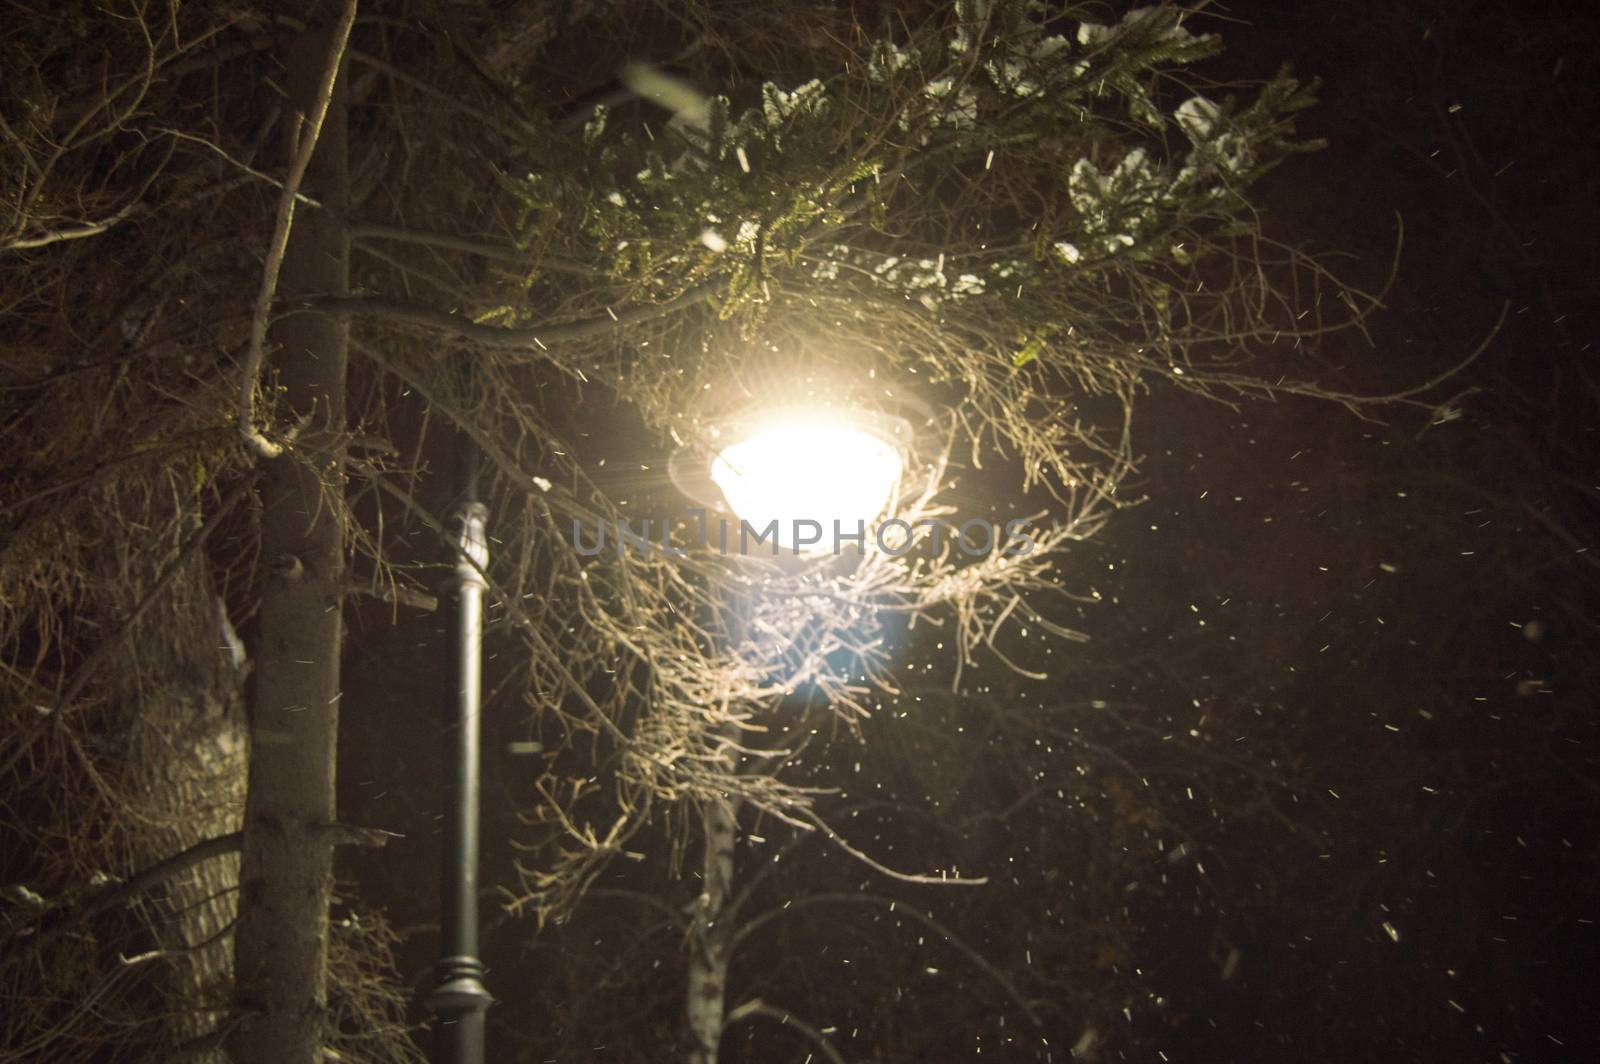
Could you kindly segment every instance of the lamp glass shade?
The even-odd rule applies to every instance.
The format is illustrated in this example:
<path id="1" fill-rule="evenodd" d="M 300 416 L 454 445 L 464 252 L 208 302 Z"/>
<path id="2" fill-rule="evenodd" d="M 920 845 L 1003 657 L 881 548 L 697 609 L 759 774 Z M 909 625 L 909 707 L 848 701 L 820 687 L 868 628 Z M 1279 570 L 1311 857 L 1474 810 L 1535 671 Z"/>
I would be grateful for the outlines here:
<path id="1" fill-rule="evenodd" d="M 786 420 L 755 425 L 720 449 L 713 458 L 708 473 L 732 511 L 758 535 L 776 520 L 779 545 L 808 553 L 830 553 L 836 549 L 835 529 L 852 537 L 863 523 L 871 537 L 873 523 L 891 502 L 904 469 L 901 449 L 882 436 L 842 421 L 818 418 Z M 815 534 L 817 542 L 802 542 Z"/>

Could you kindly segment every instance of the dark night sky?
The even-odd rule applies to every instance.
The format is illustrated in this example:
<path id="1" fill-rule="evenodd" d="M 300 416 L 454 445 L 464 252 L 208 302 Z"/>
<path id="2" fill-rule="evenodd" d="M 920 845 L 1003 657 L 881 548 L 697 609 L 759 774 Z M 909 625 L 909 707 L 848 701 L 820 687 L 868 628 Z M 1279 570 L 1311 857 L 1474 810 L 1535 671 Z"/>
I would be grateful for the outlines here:
<path id="1" fill-rule="evenodd" d="M 1600 1028 L 1582 977 L 1600 962 L 1596 885 L 1595 568 L 1579 551 L 1593 534 L 1597 374 L 1594 367 L 1596 20 L 1534 5 L 1414 3 L 1397 10 L 1336 2 L 1230 5 L 1222 70 L 1266 74 L 1281 57 L 1324 81 L 1322 104 L 1301 126 L 1332 144 L 1269 178 L 1265 206 L 1273 235 L 1329 253 L 1345 278 L 1370 290 L 1382 285 L 1404 220 L 1399 274 L 1368 334 L 1333 336 L 1318 353 L 1320 383 L 1366 393 L 1411 386 L 1462 360 L 1508 310 L 1505 326 L 1458 381 L 1428 393 L 1449 408 L 1372 410 L 1364 420 L 1335 405 L 1294 399 L 1233 409 L 1186 395 L 1153 393 L 1141 410 L 1144 506 L 1124 513 L 1075 559 L 1105 602 L 1067 618 L 1094 639 L 1053 649 L 1051 682 L 992 684 L 1019 712 L 1056 714 L 1084 745 L 1057 753 L 1097 782 L 1003 827 L 976 821 L 961 837 L 976 862 L 1023 869 L 990 900 L 909 894 L 987 951 L 1057 950 L 1052 986 L 1091 1014 L 1131 1027 L 1105 1037 L 1128 1060 L 1586 1061 L 1600 1045 Z M 734 974 L 822 1024 L 878 1021 L 926 1060 L 1048 1059 L 992 1039 L 962 1040 L 1005 1004 L 957 958 L 868 922 L 786 931 Z M 433 865 L 417 781 L 434 773 L 427 706 L 374 694 L 402 676 L 413 693 L 439 684 L 411 651 L 426 631 L 354 627 L 342 802 L 351 820 L 411 830 L 412 838 L 351 873 L 367 903 L 387 907 L 399 925 L 427 922 Z M 602 903 L 573 925 L 534 939 L 530 925 L 497 921 L 488 941 L 495 1031 L 507 1060 L 542 1059 L 554 1013 L 598 1039 L 630 1016 L 641 1033 L 676 1022 L 675 939 L 650 943 L 609 992 L 627 1003 L 573 1014 L 576 945 L 616 958 L 636 914 Z M 816 767 L 818 780 L 871 779 L 875 792 L 1000 803 L 1018 797 L 1018 760 L 997 746 L 929 745 L 888 735 Z M 1195 856 L 1115 855 L 1113 875 L 1140 888 L 1108 903 L 1082 853 L 1145 817 Z M 497 754 L 490 765 L 489 867 L 507 869 L 526 764 Z M 777 890 L 852 890 L 862 871 L 818 857 Z M 971 762 L 959 785 L 894 760 L 940 749 Z M 799 1042 L 729 1038 L 730 1060 L 794 1060 Z M 655 866 L 619 870 L 613 884 L 664 890 L 675 905 L 690 893 Z M 900 850 L 935 862 L 948 840 L 901 827 Z M 1145 797 L 1122 798 L 1111 754 L 1153 782 Z M 502 748 L 522 707 L 507 695 L 490 730 Z M 1048 1033 L 1060 1061 L 1085 1025 L 1069 1018 Z M 820 944 L 863 951 L 855 968 L 830 968 Z M 432 946 L 421 934 L 403 955 L 420 977 Z M 913 1059 L 882 1056 L 863 1039 L 847 1042 L 850 1060 Z M 939 652 L 913 640 L 907 672 Z M 1093 951 L 1081 939 L 1097 924 L 1114 929 Z"/>

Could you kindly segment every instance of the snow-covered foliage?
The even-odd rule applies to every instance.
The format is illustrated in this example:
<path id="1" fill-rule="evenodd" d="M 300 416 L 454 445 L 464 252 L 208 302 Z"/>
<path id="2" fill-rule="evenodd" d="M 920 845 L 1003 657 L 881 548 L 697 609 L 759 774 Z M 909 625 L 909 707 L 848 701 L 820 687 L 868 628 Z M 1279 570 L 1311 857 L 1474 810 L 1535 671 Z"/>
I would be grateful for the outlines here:
<path id="1" fill-rule="evenodd" d="M 962 2 L 950 23 L 907 35 L 870 40 L 865 62 L 785 87 L 774 81 L 705 98 L 694 121 L 614 129 L 600 112 L 583 131 L 590 154 L 579 169 L 531 174 L 513 185 L 532 210 L 559 210 L 579 241 L 605 250 L 606 272 L 661 296 L 715 278 L 726 315 L 767 303 L 785 280 L 838 281 L 840 264 L 849 262 L 848 284 L 871 281 L 873 299 L 911 298 L 926 307 L 1018 297 L 1017 284 L 1045 286 L 1113 257 L 1189 257 L 1194 242 L 1183 231 L 1224 219 L 1245 207 L 1247 186 L 1292 149 L 1290 116 L 1311 101 L 1309 90 L 1282 73 L 1249 104 L 1172 94 L 1181 68 L 1219 50 L 1216 34 L 1192 32 L 1181 8 L 1135 8 L 1113 25 L 1053 16 L 1040 4 Z M 1001 190 L 1034 185 L 1032 217 L 1008 218 L 1030 226 L 1030 252 L 1006 257 L 978 248 L 947 272 L 931 243 L 901 249 L 887 239 L 889 217 L 914 211 L 949 174 L 996 186 L 996 196 L 973 213 L 974 231 L 994 231 Z"/>

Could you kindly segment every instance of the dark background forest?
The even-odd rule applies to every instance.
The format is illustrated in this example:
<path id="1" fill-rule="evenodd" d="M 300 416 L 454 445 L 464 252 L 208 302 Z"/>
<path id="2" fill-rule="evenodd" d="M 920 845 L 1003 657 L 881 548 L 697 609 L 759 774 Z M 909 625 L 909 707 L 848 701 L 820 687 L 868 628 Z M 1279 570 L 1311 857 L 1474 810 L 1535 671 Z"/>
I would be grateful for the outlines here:
<path id="1" fill-rule="evenodd" d="M 1066 643 L 1023 629 L 1004 649 L 1045 681 L 986 667 L 953 685 L 947 631 L 922 625 L 897 633 L 898 698 L 884 698 L 860 736 L 820 734 L 798 772 L 862 847 L 902 867 L 947 867 L 990 878 L 980 889 L 885 882 L 850 856 L 746 809 L 737 860 L 747 924 L 732 960 L 730 1001 L 774 1002 L 811 1032 L 754 1012 L 722 1042 L 725 1061 L 817 1060 L 819 1034 L 846 1060 L 1552 1061 L 1592 1059 L 1600 1040 L 1589 975 L 1600 963 L 1600 754 L 1594 693 L 1600 688 L 1600 551 L 1589 550 L 1600 515 L 1600 372 L 1595 365 L 1600 17 L 1555 4 L 1314 2 L 1206 6 L 1227 44 L 1210 77 L 1263 77 L 1282 59 L 1322 86 L 1299 131 L 1329 144 L 1272 172 L 1255 193 L 1266 233 L 1317 255 L 1383 306 L 1314 347 L 1316 384 L 1348 396 L 1415 392 L 1425 401 L 1362 405 L 1291 395 L 1229 403 L 1169 389 L 1139 396 L 1133 506 L 1066 561 L 1094 597 L 1062 620 L 1090 639 Z M 529 818 L 544 760 L 505 659 L 512 657 L 504 624 L 488 635 L 484 895 L 492 1061 L 675 1060 L 682 1019 L 685 914 L 697 892 L 691 842 L 670 815 L 628 844 L 642 859 L 612 861 L 571 917 L 547 922 L 499 904 L 550 843 L 550 825 Z M 339 819 L 397 833 L 382 850 L 339 852 L 334 924 L 372 927 L 394 979 L 384 1016 L 417 1024 L 436 948 L 441 706 L 451 694 L 438 645 L 447 617 L 363 601 L 348 612 L 338 772 Z M 968 469 L 956 489 L 965 508 L 1006 512 L 1017 503 L 990 473 Z M 30 875 L 26 832 L 7 832 L 0 881 L 15 885 Z M 647 459 L 658 440 L 619 417 L 612 454 Z M 24 788 L 3 815 L 21 825 L 47 800 Z M 1 1010 L 20 1015 L 28 981 L 8 976 Z"/>

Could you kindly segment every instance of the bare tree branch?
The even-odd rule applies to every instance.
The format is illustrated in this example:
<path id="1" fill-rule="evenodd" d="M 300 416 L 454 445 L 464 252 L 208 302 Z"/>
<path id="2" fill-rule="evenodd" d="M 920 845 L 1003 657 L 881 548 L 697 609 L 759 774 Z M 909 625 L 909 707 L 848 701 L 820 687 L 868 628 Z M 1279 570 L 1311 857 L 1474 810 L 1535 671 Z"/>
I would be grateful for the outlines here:
<path id="1" fill-rule="evenodd" d="M 758 999 L 751 999 L 730 1011 L 724 1025 L 724 1029 L 751 1017 L 759 1016 L 775 1020 L 785 1027 L 795 1030 L 810 1039 L 833 1064 L 845 1064 L 844 1059 L 821 1032 L 798 1018 L 786 1009 L 766 1003 Z"/>

